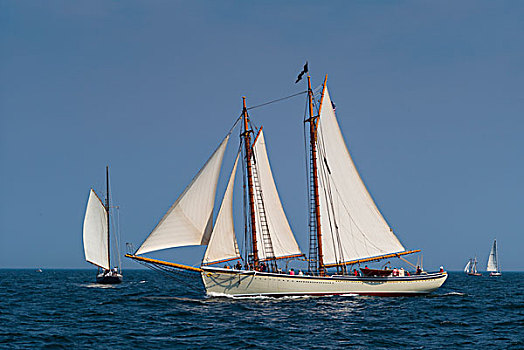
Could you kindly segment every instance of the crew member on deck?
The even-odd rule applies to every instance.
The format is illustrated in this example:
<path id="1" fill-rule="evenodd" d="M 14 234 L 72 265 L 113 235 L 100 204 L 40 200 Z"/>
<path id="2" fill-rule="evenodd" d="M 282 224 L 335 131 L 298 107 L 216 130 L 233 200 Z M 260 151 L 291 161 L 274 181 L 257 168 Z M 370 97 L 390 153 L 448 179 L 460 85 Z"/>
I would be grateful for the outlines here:
<path id="1" fill-rule="evenodd" d="M 266 265 L 263 261 L 260 265 L 260 270 L 261 272 L 265 272 L 266 270 Z"/>

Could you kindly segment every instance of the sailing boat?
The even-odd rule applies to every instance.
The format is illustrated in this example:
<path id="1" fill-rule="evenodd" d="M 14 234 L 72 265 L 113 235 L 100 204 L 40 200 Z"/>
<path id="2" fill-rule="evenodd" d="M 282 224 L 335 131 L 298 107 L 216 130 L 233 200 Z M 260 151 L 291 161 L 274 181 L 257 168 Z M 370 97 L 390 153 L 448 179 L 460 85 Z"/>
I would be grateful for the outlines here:
<path id="1" fill-rule="evenodd" d="M 482 276 L 482 274 L 481 273 L 477 271 L 477 257 L 469 259 L 469 260 L 464 269 L 464 271 L 467 275 L 472 276 Z"/>
<path id="2" fill-rule="evenodd" d="M 487 271 L 490 272 L 489 276 L 501 276 L 500 268 L 498 259 L 498 255 L 497 242 L 495 238 L 488 260 L 487 265 Z"/>
<path id="3" fill-rule="evenodd" d="M 109 170 L 106 166 L 106 194 L 105 205 L 93 189 L 90 190 L 89 197 L 84 220 L 83 231 L 84 252 L 86 261 L 98 266 L 100 270 L 96 277 L 96 282 L 104 284 L 117 284 L 122 282 L 122 275 L 119 266 L 111 268 L 110 249 L 110 214 L 109 191 Z"/>
<path id="4" fill-rule="evenodd" d="M 295 274 L 294 269 L 285 274 L 279 265 L 294 259 L 303 259 L 305 255 L 300 250 L 283 209 L 271 170 L 263 130 L 252 126 L 244 96 L 242 114 L 203 167 L 159 222 L 135 253 L 125 255 L 154 269 L 161 269 L 175 274 L 190 270 L 200 274 L 207 294 L 211 296 L 274 296 L 355 294 L 389 296 L 427 294 L 439 288 L 447 279 L 447 272 L 426 273 L 417 267 L 418 273 L 413 275 L 401 273 L 394 274 L 392 270 L 374 274 L 366 272 L 362 277 L 355 268 L 350 275 L 351 268 L 368 262 L 403 256 L 420 250 L 406 251 L 381 214 L 361 179 L 352 160 L 339 127 L 327 88 L 327 75 L 319 95 L 313 92 L 308 74 L 308 113 L 303 120 L 309 124 L 309 207 L 309 251 L 307 272 Z M 213 212 L 217 184 L 224 152 L 232 131 L 241 119 L 242 124 L 239 150 L 214 225 Z M 200 267 L 196 267 L 154 259 L 142 255 L 155 251 L 190 245 L 208 245 Z M 233 203 L 233 186 L 237 164 L 241 158 L 244 184 L 245 243 L 246 251 L 240 254 L 234 230 Z M 216 264 L 237 260 L 233 268 L 217 267 Z"/>

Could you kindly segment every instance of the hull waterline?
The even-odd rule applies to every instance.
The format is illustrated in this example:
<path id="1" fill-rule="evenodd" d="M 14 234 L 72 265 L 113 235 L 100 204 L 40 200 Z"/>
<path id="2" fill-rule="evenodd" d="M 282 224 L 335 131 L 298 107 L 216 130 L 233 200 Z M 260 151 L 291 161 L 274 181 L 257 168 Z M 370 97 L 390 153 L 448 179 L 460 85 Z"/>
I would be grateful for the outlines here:
<path id="1" fill-rule="evenodd" d="M 235 296 L 239 297 L 268 296 L 276 297 L 285 296 L 318 296 L 351 294 L 381 296 L 409 296 L 424 295 L 432 292 L 440 287 L 448 277 L 447 272 L 401 277 L 371 277 L 337 276 L 322 277 L 316 276 L 279 274 L 217 268 L 203 267 L 202 278 L 207 294 L 211 296 Z"/>
<path id="2" fill-rule="evenodd" d="M 108 275 L 100 274 L 96 276 L 96 282 L 100 284 L 118 284 L 122 282 L 123 278 L 124 277 L 120 274 L 118 274 Z"/>

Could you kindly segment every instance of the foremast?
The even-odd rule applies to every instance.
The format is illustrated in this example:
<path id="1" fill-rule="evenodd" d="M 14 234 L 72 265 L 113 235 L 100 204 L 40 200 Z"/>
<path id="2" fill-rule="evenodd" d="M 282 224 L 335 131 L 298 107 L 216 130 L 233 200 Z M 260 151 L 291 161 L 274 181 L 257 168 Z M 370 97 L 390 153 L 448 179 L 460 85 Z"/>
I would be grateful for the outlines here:
<path id="1" fill-rule="evenodd" d="M 241 134 L 244 139 L 246 168 L 248 184 L 249 212 L 251 231 L 252 255 L 253 268 L 257 268 L 259 263 L 256 230 L 256 220 L 254 204 L 254 188 L 253 183 L 252 160 L 252 150 L 250 133 L 253 131 L 249 129 L 249 120 L 246 105 L 246 98 L 242 96 L 243 102 L 243 109 L 242 113 L 244 129 L 243 133 Z"/>
<path id="2" fill-rule="evenodd" d="M 314 273 L 319 273 L 322 277 L 326 272 L 323 260 L 322 237 L 322 230 L 320 218 L 320 205 L 318 179 L 317 154 L 317 131 L 320 114 L 327 77 L 326 75 L 323 86 L 319 107 L 318 114 L 314 116 L 313 99 L 313 92 L 311 86 L 311 79 L 308 73 L 307 79 L 308 81 L 308 91 L 309 117 L 306 121 L 310 123 L 310 131 L 311 173 L 313 204 L 313 210 L 310 214 L 310 245 L 309 270 Z"/>

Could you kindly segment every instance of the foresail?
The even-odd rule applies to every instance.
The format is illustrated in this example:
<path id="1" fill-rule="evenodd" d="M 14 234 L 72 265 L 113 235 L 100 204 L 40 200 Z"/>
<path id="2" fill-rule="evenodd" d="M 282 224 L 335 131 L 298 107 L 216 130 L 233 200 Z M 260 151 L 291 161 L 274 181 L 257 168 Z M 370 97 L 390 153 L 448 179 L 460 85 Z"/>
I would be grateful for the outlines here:
<path id="1" fill-rule="evenodd" d="M 239 251 L 234 230 L 233 207 L 233 193 L 235 176 L 240 152 L 236 158 L 232 172 L 215 222 L 204 257 L 203 262 L 207 264 L 214 262 L 232 260 L 240 257 Z"/>
<path id="2" fill-rule="evenodd" d="M 326 85 L 324 94 L 318 127 L 317 148 L 317 162 L 319 183 L 320 209 L 323 255 L 324 264 L 335 264 L 348 261 L 404 251 L 404 248 L 392 231 L 375 204 L 362 181 L 350 155 L 339 127 Z"/>
<path id="3" fill-rule="evenodd" d="M 470 268 L 471 261 L 468 261 L 468 262 L 465 267 L 464 269 L 464 273 L 465 271 L 466 273 L 469 272 L 469 268 Z"/>
<path id="4" fill-rule="evenodd" d="M 254 197 L 255 203 L 256 232 L 257 238 L 258 256 L 260 260 L 300 255 L 302 254 L 295 239 L 282 206 L 276 186 L 273 177 L 269 161 L 263 131 L 260 130 L 253 147 L 253 156 L 252 163 L 254 172 L 256 192 Z M 268 231 L 271 242 L 271 248 L 264 237 Z"/>
<path id="5" fill-rule="evenodd" d="M 83 238 L 85 259 L 89 262 L 105 269 L 109 269 L 108 242 L 108 229 L 107 214 L 105 208 L 100 199 L 96 194 L 92 188 L 90 192 L 84 220 L 83 227 Z"/>
<path id="6" fill-rule="evenodd" d="M 496 251 L 496 241 L 494 241 L 490 254 L 488 259 L 487 268 L 486 270 L 489 272 L 495 272 L 499 269 L 497 268 Z"/>
<path id="7" fill-rule="evenodd" d="M 164 249 L 185 246 L 207 244 L 212 229 L 213 211 L 216 189 L 224 153 L 229 139 L 229 134 L 226 137 L 184 191 L 178 198 L 137 251 L 136 255 Z"/>

